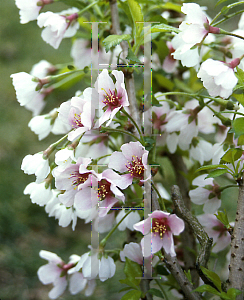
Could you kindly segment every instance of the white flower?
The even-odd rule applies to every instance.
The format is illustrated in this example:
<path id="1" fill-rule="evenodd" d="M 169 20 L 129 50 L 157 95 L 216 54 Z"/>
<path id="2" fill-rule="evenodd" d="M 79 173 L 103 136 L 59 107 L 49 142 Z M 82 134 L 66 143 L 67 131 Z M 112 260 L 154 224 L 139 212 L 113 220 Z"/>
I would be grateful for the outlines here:
<path id="1" fill-rule="evenodd" d="M 50 132 L 52 132 L 56 134 L 63 134 L 67 133 L 70 129 L 71 127 L 67 124 L 66 124 L 61 121 L 56 117 L 58 116 L 57 109 L 53 109 L 52 111 L 47 114 L 39 116 L 35 116 L 35 117 L 31 119 L 28 125 L 33 132 L 38 135 L 38 139 L 41 140 L 48 136 Z"/>
<path id="2" fill-rule="evenodd" d="M 211 178 L 209 178 L 205 179 L 206 175 L 206 174 L 199 176 L 192 181 L 192 185 L 194 185 L 199 186 L 195 189 L 190 191 L 189 194 L 190 198 L 192 202 L 198 205 L 200 205 L 204 204 L 203 211 L 206 213 L 213 213 L 217 211 L 221 204 L 220 195 L 221 197 L 221 191 L 219 185 Z"/>
<path id="3" fill-rule="evenodd" d="M 220 61 L 216 61 L 212 59 L 208 59 L 203 62 L 197 75 L 203 82 L 204 87 L 207 89 L 209 94 L 214 97 L 219 96 L 223 98 L 228 98 L 232 94 L 233 88 L 237 85 L 238 80 L 234 73 L 234 68 L 229 64 Z"/>
<path id="4" fill-rule="evenodd" d="M 79 27 L 79 23 L 75 22 L 78 17 L 77 13 L 78 9 L 73 8 L 70 10 L 64 11 L 59 14 L 53 13 L 48 11 L 39 15 L 37 19 L 37 23 L 40 28 L 45 27 L 42 32 L 41 36 L 45 42 L 49 44 L 56 49 L 58 48 L 63 38 L 67 37 L 71 37 L 75 34 Z M 65 14 L 70 14 L 67 18 Z"/>
<path id="5" fill-rule="evenodd" d="M 46 77 L 49 73 L 51 70 L 52 72 L 55 67 L 52 64 L 45 60 L 41 60 L 36 64 L 34 64 L 30 72 L 30 76 L 31 75 L 35 77 L 42 78 Z"/>
<path id="6" fill-rule="evenodd" d="M 124 219 L 118 227 L 118 228 L 120 231 L 124 231 L 127 228 L 131 230 L 132 231 L 134 231 L 133 225 L 138 222 L 140 221 L 140 216 L 138 212 L 137 211 L 133 211 Z M 120 211 L 116 217 L 116 222 L 119 223 L 119 222 L 126 214 L 125 210 L 124 209 Z"/>
<path id="7" fill-rule="evenodd" d="M 143 265 L 143 255 L 141 247 L 141 245 L 136 243 L 131 242 L 131 243 L 125 245 L 123 251 L 120 251 L 120 257 L 122 261 L 125 261 L 125 257 L 127 257 L 131 260 L 138 263 L 138 264 Z"/>
<path id="8" fill-rule="evenodd" d="M 200 139 L 196 138 L 191 146 L 189 153 L 190 158 L 197 160 L 202 166 L 204 162 L 204 161 L 208 161 L 212 159 L 212 151 L 213 147 L 212 144 L 202 139 Z"/>
<path id="9" fill-rule="evenodd" d="M 105 256 L 102 256 L 99 260 L 98 257 L 98 253 L 93 254 L 89 255 L 89 252 L 81 256 L 81 258 L 77 265 L 76 264 L 75 270 L 78 271 L 82 268 L 82 272 L 85 278 L 94 279 L 98 275 L 100 280 L 103 282 L 104 281 L 114 276 L 116 268 L 116 266 L 113 259 L 110 257 L 105 258 Z"/>
<path id="10" fill-rule="evenodd" d="M 53 193 L 50 186 L 49 185 L 47 189 L 46 187 L 46 183 L 45 181 L 41 183 L 32 182 L 27 185 L 24 191 L 24 194 L 30 194 L 30 196 L 32 203 L 35 203 L 41 206 L 43 206 L 45 205 L 52 199 Z"/>
<path id="11" fill-rule="evenodd" d="M 184 3 L 181 9 L 186 15 L 185 21 L 183 21 L 179 27 L 180 33 L 175 36 L 172 40 L 172 45 L 175 50 L 176 51 L 172 54 L 175 59 L 181 60 L 183 66 L 191 67 L 197 65 L 199 62 L 199 58 L 198 47 L 191 48 L 199 43 L 210 33 L 219 33 L 219 29 L 209 25 L 209 17 L 204 13 L 202 8 L 196 3 Z"/>
<path id="12" fill-rule="evenodd" d="M 64 264 L 61 258 L 54 253 L 48 251 L 42 250 L 41 250 L 39 254 L 41 258 L 48 260 L 48 264 L 45 265 L 40 267 L 37 272 L 39 280 L 44 284 L 51 284 L 51 282 L 54 286 L 53 288 L 49 293 L 49 298 L 54 299 L 58 298 L 61 294 L 65 291 L 67 284 L 66 276 L 64 276 L 60 277 L 63 270 L 61 266 Z"/>
<path id="13" fill-rule="evenodd" d="M 15 0 L 15 1 L 16 6 L 21 10 L 19 11 L 20 17 L 20 23 L 23 24 L 27 23 L 30 21 L 37 19 L 37 18 L 42 7 L 42 5 L 37 5 L 40 0 Z M 46 0 L 44 1 L 48 2 Z M 50 2 L 52 2 L 51 0 Z"/>
<path id="14" fill-rule="evenodd" d="M 12 78 L 14 87 L 16 91 L 16 93 L 17 99 L 21 106 L 25 106 L 28 109 L 32 111 L 34 115 L 36 115 L 40 113 L 43 108 L 45 104 L 44 100 L 45 94 L 40 92 L 42 92 L 41 88 L 39 91 L 36 90 L 40 83 L 32 80 L 37 78 L 27 73 L 23 72 L 19 72 L 19 73 L 12 74 L 10 77 Z"/>
<path id="15" fill-rule="evenodd" d="M 43 157 L 43 153 L 37 153 L 33 155 L 29 155 L 25 156 L 22 162 L 21 168 L 24 172 L 25 173 L 29 175 L 34 174 L 36 175 L 36 182 L 39 183 L 43 181 L 48 175 L 50 171 L 50 169 L 48 159 L 44 159 Z"/>

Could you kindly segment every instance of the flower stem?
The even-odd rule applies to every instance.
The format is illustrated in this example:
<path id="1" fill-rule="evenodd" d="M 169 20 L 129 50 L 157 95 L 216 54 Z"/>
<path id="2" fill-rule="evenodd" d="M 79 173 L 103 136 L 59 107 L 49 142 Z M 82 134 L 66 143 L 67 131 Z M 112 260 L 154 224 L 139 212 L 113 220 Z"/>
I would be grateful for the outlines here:
<path id="1" fill-rule="evenodd" d="M 213 24 L 212 25 L 212 26 L 216 26 L 224 22 L 224 21 L 228 20 L 233 17 L 244 12 L 244 10 L 239 10 L 241 11 L 238 11 L 234 13 L 227 16 L 224 16 L 224 18 L 217 22 Z"/>
<path id="2" fill-rule="evenodd" d="M 43 158 L 46 159 L 47 159 L 56 148 L 56 147 L 68 137 L 68 134 L 67 134 L 64 136 L 56 142 L 52 144 L 44 151 L 43 152 Z"/>
<path id="3" fill-rule="evenodd" d="M 158 278 L 157 280 L 156 278 L 155 281 L 159 287 L 163 294 L 166 300 L 170 300 L 169 299 L 166 293 L 159 282 Z"/>
<path id="4" fill-rule="evenodd" d="M 240 2 L 236 2 L 231 4 L 227 6 L 226 7 L 227 11 L 228 10 L 238 5 L 244 4 L 244 1 L 238 1 Z M 213 25 L 213 24 L 218 17 L 222 14 L 222 11 L 220 11 L 213 19 L 211 23 L 209 24 L 212 26 L 217 25 L 215 24 Z"/>
<path id="5" fill-rule="evenodd" d="M 80 11 L 79 10 L 78 14 L 80 17 L 84 12 L 88 10 L 95 5 L 99 3 L 99 0 L 96 1 L 90 4 Z"/>
<path id="6" fill-rule="evenodd" d="M 136 128 L 140 136 L 142 142 L 143 141 L 144 143 L 144 139 L 141 131 L 139 127 L 132 117 L 126 112 L 124 108 L 123 107 L 121 111 L 129 118 Z"/>
<path id="7" fill-rule="evenodd" d="M 107 241 L 113 233 L 123 221 L 133 210 L 129 210 L 126 214 L 114 227 L 107 235 L 100 243 L 100 247 L 103 247 L 104 248 L 107 242 Z"/>
<path id="8" fill-rule="evenodd" d="M 220 29 L 220 34 L 223 34 L 236 37 L 244 40 L 244 37 L 230 32 L 226 31 L 222 29 Z"/>
<path id="9" fill-rule="evenodd" d="M 107 131 L 108 132 L 117 132 L 122 134 L 126 134 L 132 137 L 144 145 L 140 139 L 133 134 L 127 131 L 119 129 L 115 129 L 111 128 L 101 127 L 101 130 L 105 132 Z"/>
<path id="10" fill-rule="evenodd" d="M 160 203 L 162 206 L 164 211 L 167 211 L 162 197 L 161 196 L 158 190 L 153 182 L 151 182 L 152 186 L 157 194 L 159 198 L 160 202 Z"/>

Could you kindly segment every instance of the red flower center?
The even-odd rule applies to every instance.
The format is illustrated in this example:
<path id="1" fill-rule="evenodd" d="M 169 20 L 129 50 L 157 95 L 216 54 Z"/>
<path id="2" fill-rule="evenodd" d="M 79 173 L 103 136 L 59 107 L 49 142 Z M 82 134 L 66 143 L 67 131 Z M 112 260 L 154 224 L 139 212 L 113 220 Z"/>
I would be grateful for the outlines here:
<path id="1" fill-rule="evenodd" d="M 111 183 L 106 180 L 107 179 L 102 179 L 102 180 L 98 182 L 98 197 L 100 200 L 104 200 L 109 194 L 111 195 L 112 193 L 110 189 Z"/>
<path id="2" fill-rule="evenodd" d="M 112 92 L 110 89 L 108 93 L 105 89 L 101 89 L 105 92 L 104 96 L 104 100 L 102 102 L 111 108 L 114 108 L 120 106 L 119 97 L 117 95 L 117 91 L 114 89 Z"/>
<path id="3" fill-rule="evenodd" d="M 167 224 L 166 224 L 164 220 L 154 219 L 153 218 L 152 225 L 152 230 L 154 233 L 155 236 L 157 232 L 158 233 L 159 233 L 160 238 L 162 238 L 165 232 L 169 230 L 169 228 Z"/>
<path id="4" fill-rule="evenodd" d="M 80 127 L 84 127 L 84 126 L 81 121 L 81 114 L 79 114 L 75 113 L 74 115 L 72 127 L 76 128 Z"/>
<path id="5" fill-rule="evenodd" d="M 131 176 L 139 178 L 143 178 L 144 176 L 144 171 L 145 169 L 142 162 L 142 158 L 137 157 L 139 156 L 134 156 L 133 154 L 131 162 L 128 161 L 128 164 L 126 166 L 128 170 L 131 174 Z"/>
<path id="6" fill-rule="evenodd" d="M 75 171 L 75 172 L 71 174 L 69 179 L 73 179 L 72 182 L 73 185 L 75 186 L 74 189 L 77 189 L 78 185 L 79 185 L 83 183 L 88 179 L 90 172 L 82 174 L 81 174 L 77 171 Z"/>

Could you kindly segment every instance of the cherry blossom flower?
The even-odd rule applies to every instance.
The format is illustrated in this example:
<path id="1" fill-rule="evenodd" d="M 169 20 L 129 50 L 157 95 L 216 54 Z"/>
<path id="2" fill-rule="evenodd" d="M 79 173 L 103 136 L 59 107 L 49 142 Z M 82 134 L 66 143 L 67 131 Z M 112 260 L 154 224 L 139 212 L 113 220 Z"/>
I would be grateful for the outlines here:
<path id="1" fill-rule="evenodd" d="M 53 2 L 53 0 L 15 0 L 16 6 L 21 10 L 19 11 L 20 17 L 20 22 L 21 24 L 25 24 L 29 22 L 30 21 L 37 19 L 38 16 L 41 9 L 47 4 L 49 4 Z"/>
<path id="2" fill-rule="evenodd" d="M 99 203 L 99 216 L 104 217 L 114 205 L 116 203 L 120 200 L 123 202 L 125 201 L 125 195 L 119 190 L 127 188 L 129 184 L 127 180 L 126 180 L 121 176 L 109 168 L 101 173 L 95 175 L 97 176 L 92 176 L 92 187 L 83 188 L 76 193 L 75 198 L 75 202 L 78 209 L 83 210 L 88 210 L 95 206 Z"/>
<path id="3" fill-rule="evenodd" d="M 78 9 L 74 8 L 64 11 L 60 12 L 59 14 L 51 12 L 41 13 L 37 18 L 37 23 L 40 28 L 45 27 L 42 32 L 41 36 L 46 43 L 50 44 L 53 48 L 57 49 L 59 46 L 63 38 L 70 37 L 74 36 L 79 27 L 79 23 L 76 21 L 78 17 Z"/>
<path id="4" fill-rule="evenodd" d="M 16 91 L 16 93 L 17 99 L 21 106 L 25 106 L 28 109 L 32 111 L 34 115 L 36 115 L 40 113 L 45 105 L 44 98 L 47 95 L 44 93 L 42 88 L 44 84 L 48 83 L 48 78 L 40 79 L 33 76 L 27 73 L 23 72 L 19 72 L 19 73 L 12 74 L 10 77 L 12 78 L 14 87 Z"/>
<path id="5" fill-rule="evenodd" d="M 38 78 L 43 78 L 51 74 L 56 71 L 56 67 L 52 65 L 52 64 L 45 60 L 42 60 L 35 64 L 34 64 L 30 72 L 30 76 L 31 75 Z"/>
<path id="6" fill-rule="evenodd" d="M 192 202 L 198 205 L 200 205 L 204 204 L 203 211 L 206 213 L 214 213 L 220 207 L 221 203 L 220 196 L 221 198 L 221 193 L 219 185 L 211 178 L 209 178 L 205 179 L 206 175 L 205 173 L 205 175 L 201 175 L 196 178 L 192 181 L 192 184 L 198 186 L 196 189 L 190 191 L 189 194 L 190 198 Z"/>
<path id="7" fill-rule="evenodd" d="M 202 139 L 197 138 L 193 138 L 193 141 L 191 146 L 189 150 L 189 157 L 196 160 L 197 162 L 198 160 L 200 164 L 203 165 L 204 161 L 208 161 L 212 159 L 212 155 L 213 147 L 211 143 Z"/>
<path id="8" fill-rule="evenodd" d="M 62 122 L 72 127 L 74 129 L 68 135 L 68 139 L 72 141 L 78 138 L 79 136 L 92 128 L 95 115 L 95 108 L 92 102 L 92 88 L 87 88 L 80 97 L 72 97 L 72 99 L 61 104 L 60 108 L 58 110 L 59 113 L 58 116 Z"/>
<path id="9" fill-rule="evenodd" d="M 175 49 L 173 47 L 171 42 L 169 41 L 167 41 L 166 44 L 169 50 L 169 53 L 164 60 L 162 67 L 167 73 L 173 73 L 176 69 L 179 63 L 178 60 L 174 59 L 172 55 L 174 53 Z"/>
<path id="10" fill-rule="evenodd" d="M 65 192 L 59 195 L 59 199 L 64 205 L 68 207 L 72 206 L 75 202 L 75 196 L 79 191 L 79 190 L 87 187 L 91 187 L 91 175 L 96 173 L 92 170 L 88 170 L 87 167 L 91 162 L 91 158 L 85 158 L 79 157 L 76 163 L 69 163 L 65 169 L 57 167 L 53 171 L 53 175 L 55 178 L 55 185 L 58 190 L 64 191 Z"/>
<path id="11" fill-rule="evenodd" d="M 138 264 L 143 265 L 143 256 L 142 252 L 141 245 L 133 242 L 130 243 L 125 245 L 123 251 L 120 251 L 120 257 L 122 261 L 125 261 L 125 257 L 127 257 L 131 260 L 138 263 Z"/>
<path id="12" fill-rule="evenodd" d="M 64 134 L 68 132 L 71 128 L 68 124 L 64 124 L 59 118 L 57 118 L 58 114 L 57 109 L 54 109 L 47 114 L 39 116 L 35 116 L 35 117 L 31 119 L 28 125 L 33 132 L 38 135 L 38 139 L 41 140 L 48 136 L 50 132 L 54 133 L 55 134 Z"/>
<path id="13" fill-rule="evenodd" d="M 127 228 L 131 230 L 132 231 L 134 231 L 133 225 L 138 222 L 140 221 L 140 216 L 138 212 L 136 211 L 132 211 L 120 224 L 118 227 L 118 228 L 120 231 L 124 231 Z M 118 214 L 116 217 L 116 222 L 119 223 L 119 222 L 126 214 L 125 210 L 123 208 Z"/>
<path id="14" fill-rule="evenodd" d="M 106 126 L 109 126 L 113 118 L 118 111 L 123 107 L 129 106 L 128 98 L 124 82 L 124 75 L 122 71 L 113 70 L 112 73 L 116 80 L 115 84 L 112 79 L 109 75 L 107 69 L 103 69 L 103 71 L 99 74 L 97 79 L 95 83 L 95 87 L 99 95 L 99 100 L 101 108 L 105 111 L 99 119 L 97 127 L 100 127 L 103 123 L 107 121 Z"/>
<path id="15" fill-rule="evenodd" d="M 192 49 L 193 46 L 203 41 L 209 33 L 213 33 L 217 34 L 220 32 L 219 28 L 213 27 L 209 25 L 209 17 L 204 13 L 202 9 L 198 4 L 194 3 L 184 3 L 181 9 L 186 15 L 185 21 L 182 22 L 179 27 L 180 33 L 175 36 L 172 40 L 172 45 L 175 50 L 176 51 L 172 54 L 175 59 L 181 60 L 183 66 L 191 67 L 197 65 L 199 62 L 199 55 L 197 47 Z"/>
<path id="16" fill-rule="evenodd" d="M 48 293 L 49 298 L 54 299 L 58 298 L 65 290 L 67 286 L 67 283 L 66 276 L 62 276 L 60 275 L 64 272 L 63 271 L 62 265 L 64 265 L 64 263 L 61 258 L 54 253 L 48 251 L 42 250 L 41 250 L 39 254 L 41 258 L 48 260 L 48 264 L 45 265 L 40 267 L 37 272 L 39 280 L 44 284 L 51 284 L 51 282 L 54 286 L 52 290 Z"/>
<path id="17" fill-rule="evenodd" d="M 40 183 L 33 182 L 29 183 L 24 190 L 24 194 L 30 194 L 31 202 L 39 205 L 42 206 L 46 205 L 52 198 L 53 196 L 53 191 L 50 186 L 46 187 L 46 183 L 45 181 Z"/>
<path id="18" fill-rule="evenodd" d="M 230 245 L 231 240 L 231 236 L 230 234 L 222 222 L 219 221 L 215 215 L 211 214 L 203 214 L 205 215 L 201 215 L 197 216 L 199 222 L 203 225 L 205 230 L 209 237 L 213 238 L 213 245 L 212 252 L 216 253 L 223 250 L 225 248 L 229 245 Z"/>
<path id="19" fill-rule="evenodd" d="M 37 183 L 41 183 L 48 175 L 50 171 L 50 169 L 48 159 L 43 158 L 43 153 L 37 153 L 33 155 L 28 155 L 24 157 L 23 162 L 22 160 L 21 168 L 24 172 L 24 173 L 29 175 L 34 174 L 36 175 L 36 181 Z"/>
<path id="20" fill-rule="evenodd" d="M 208 90 L 209 95 L 214 97 L 219 96 L 223 98 L 227 98 L 232 94 L 233 88 L 237 85 L 238 80 L 234 73 L 234 68 L 240 63 L 240 59 L 234 59 L 231 63 L 227 64 L 220 61 L 216 61 L 212 59 L 208 59 L 202 63 L 199 71 L 197 75 L 203 82 L 204 87 Z"/>
<path id="21" fill-rule="evenodd" d="M 166 252 L 172 256 L 176 256 L 175 252 L 174 247 L 173 235 L 179 235 L 184 229 L 184 222 L 174 214 L 169 213 L 157 210 L 151 213 L 148 218 L 138 223 L 133 226 L 135 230 L 139 231 L 144 234 L 145 237 L 141 240 L 142 249 L 145 257 L 147 257 L 159 251 L 163 247 Z M 151 253 L 145 253 L 144 244 L 144 240 L 147 235 L 151 236 Z M 150 234 L 152 229 L 152 235 Z"/>
<path id="22" fill-rule="evenodd" d="M 80 260 L 76 266 L 74 270 L 79 271 L 81 268 L 83 274 L 85 278 L 92 279 L 96 278 L 97 274 L 98 275 L 100 280 L 103 282 L 109 278 L 113 277 L 115 273 L 116 267 L 114 261 L 110 256 L 106 257 L 102 255 L 101 258 L 98 258 L 99 252 L 95 252 L 92 248 L 92 251 L 86 253 L 81 256 Z M 92 270 L 92 265 L 94 262 L 94 266 L 99 266 L 94 271 L 94 267 Z"/>
<path id="23" fill-rule="evenodd" d="M 110 160 L 108 167 L 120 172 L 128 172 L 130 173 L 123 175 L 129 186 L 132 182 L 133 178 L 138 179 L 143 183 L 151 177 L 144 178 L 146 173 L 145 171 L 147 168 L 148 151 L 143 147 L 139 141 L 135 142 L 130 142 L 121 146 L 121 152 L 116 151 L 111 155 Z"/>

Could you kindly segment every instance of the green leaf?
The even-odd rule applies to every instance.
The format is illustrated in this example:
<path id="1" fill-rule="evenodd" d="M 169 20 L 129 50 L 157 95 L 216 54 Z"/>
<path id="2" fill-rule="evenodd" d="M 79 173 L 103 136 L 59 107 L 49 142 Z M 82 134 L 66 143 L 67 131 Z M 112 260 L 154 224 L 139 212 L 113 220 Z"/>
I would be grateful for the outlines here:
<path id="1" fill-rule="evenodd" d="M 230 132 L 234 132 L 234 137 L 235 139 L 244 134 L 244 117 L 239 117 L 241 118 L 235 118 L 237 119 L 233 120 L 232 124 L 232 128 Z"/>
<path id="2" fill-rule="evenodd" d="M 225 6 L 221 9 L 221 13 L 224 15 L 226 15 L 228 13 L 229 9 L 227 6 Z"/>
<path id="3" fill-rule="evenodd" d="M 233 148 L 229 149 L 221 158 L 221 161 L 228 163 L 232 163 L 237 160 L 242 156 L 243 150 L 239 148 Z"/>
<path id="4" fill-rule="evenodd" d="M 122 300 L 140 300 L 141 296 L 141 291 L 135 290 L 131 290 L 133 291 L 130 291 L 124 295 L 121 299 Z"/>
<path id="5" fill-rule="evenodd" d="M 138 285 L 131 281 L 127 278 L 124 279 L 122 279 L 118 281 L 122 284 L 125 284 L 134 289 L 138 289 Z"/>
<path id="6" fill-rule="evenodd" d="M 209 173 L 208 176 L 205 177 L 205 179 L 210 178 L 214 178 L 219 176 L 228 172 L 228 170 L 224 169 L 219 169 L 215 170 Z"/>
<path id="7" fill-rule="evenodd" d="M 128 49 L 128 54 L 126 58 L 127 59 L 136 63 L 142 64 L 141 63 L 141 62 L 129 47 Z"/>
<path id="8" fill-rule="evenodd" d="M 166 268 L 165 268 L 161 265 L 157 265 L 156 268 L 157 274 L 166 276 L 170 274 L 167 270 Z"/>
<path id="9" fill-rule="evenodd" d="M 152 288 L 148 290 L 148 294 L 149 293 L 158 297 L 164 299 L 164 297 L 161 291 L 157 289 L 153 288 Z"/>
<path id="10" fill-rule="evenodd" d="M 189 269 L 186 273 L 185 269 L 184 272 L 189 281 L 192 283 L 192 280 L 190 271 Z"/>
<path id="11" fill-rule="evenodd" d="M 238 143 L 237 144 L 238 146 L 243 145 L 244 145 L 244 135 L 241 135 L 238 139 Z"/>
<path id="12" fill-rule="evenodd" d="M 128 0 L 127 3 L 128 3 L 132 18 L 133 19 L 134 27 L 136 35 L 135 39 L 137 40 L 139 37 L 142 31 L 144 23 L 135 23 L 138 22 L 144 22 L 143 16 L 140 5 L 134 0 Z"/>
<path id="13" fill-rule="evenodd" d="M 179 13 L 181 13 L 181 5 L 170 2 L 166 2 L 168 3 L 165 3 L 159 6 L 167 10 L 171 10 L 175 11 Z M 228 0 L 224 0 L 226 1 Z"/>
<path id="14" fill-rule="evenodd" d="M 148 152 L 149 151 L 155 146 L 155 140 L 152 138 L 148 136 L 147 136 L 144 138 L 145 142 L 145 148 Z"/>
<path id="15" fill-rule="evenodd" d="M 208 292 L 212 294 L 217 295 L 219 296 L 220 294 L 217 290 L 209 285 L 205 285 L 207 284 L 200 286 L 195 289 L 194 292 L 198 292 L 202 293 L 204 292 Z"/>
<path id="16" fill-rule="evenodd" d="M 223 290 L 221 288 L 221 281 L 218 275 L 214 272 L 207 269 L 202 266 L 200 267 L 202 271 L 214 284 L 218 289 L 219 291 Z"/>
<path id="17" fill-rule="evenodd" d="M 244 71 L 240 68 L 237 66 L 236 68 L 237 72 L 235 74 L 238 79 L 238 84 L 243 85 L 244 85 Z"/>
<path id="18" fill-rule="evenodd" d="M 225 292 L 221 292 L 220 295 L 221 299 L 227 300 L 231 300 L 231 299 Z"/>
<path id="19" fill-rule="evenodd" d="M 229 227 L 229 222 L 228 217 L 225 209 L 224 212 L 218 211 L 216 215 L 215 213 L 215 215 L 219 221 L 225 225 L 227 227 Z"/>
<path id="20" fill-rule="evenodd" d="M 211 165 L 203 166 L 197 169 L 196 172 L 202 171 L 205 170 L 209 170 L 219 168 L 229 169 L 226 165 L 222 164 L 218 164 L 220 165 Z"/>
<path id="21" fill-rule="evenodd" d="M 244 94 L 242 93 L 240 94 L 232 94 L 232 96 L 234 96 L 241 105 L 244 106 Z"/>
<path id="22" fill-rule="evenodd" d="M 162 23 L 163 24 L 158 24 L 151 27 L 151 31 L 152 33 L 157 32 L 172 32 L 179 33 L 180 31 L 179 29 L 169 25 Z"/>
<path id="23" fill-rule="evenodd" d="M 126 257 L 125 267 L 124 268 L 124 272 L 126 276 L 130 281 L 136 285 L 139 285 L 141 280 L 142 279 L 136 279 L 136 277 L 142 277 L 142 273 L 141 266 L 137 263 L 132 261 Z"/>
<path id="24" fill-rule="evenodd" d="M 107 52 L 113 47 L 117 45 L 123 41 L 127 41 L 131 39 L 131 36 L 128 34 L 124 34 L 122 35 L 110 35 L 103 40 L 103 42 L 102 42 L 105 48 L 106 53 Z"/>
<path id="25" fill-rule="evenodd" d="M 81 9 L 85 7 L 85 5 L 84 1 L 74 0 L 60 0 L 58 1 L 62 2 L 71 7 L 78 7 L 76 8 Z"/>
<path id="26" fill-rule="evenodd" d="M 230 300 L 235 300 L 237 295 L 240 295 L 242 292 L 240 290 L 233 288 L 231 288 L 227 290 L 227 295 L 232 299 Z"/>
<path id="27" fill-rule="evenodd" d="M 155 106 L 160 107 L 163 105 L 161 104 L 160 103 L 156 98 L 153 93 L 152 96 L 152 105 Z"/>
<path id="28" fill-rule="evenodd" d="M 131 287 L 125 287 L 121 289 L 120 288 L 119 292 L 131 290 Z"/>

